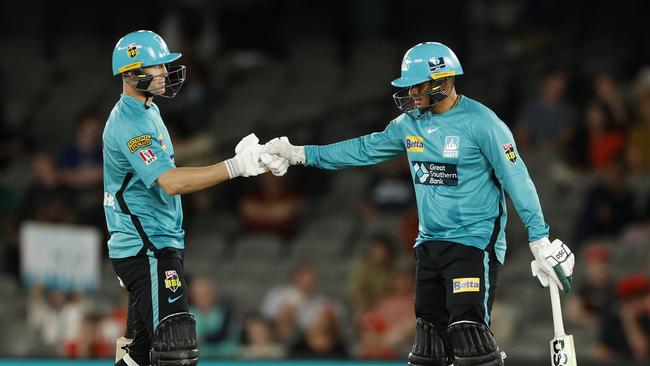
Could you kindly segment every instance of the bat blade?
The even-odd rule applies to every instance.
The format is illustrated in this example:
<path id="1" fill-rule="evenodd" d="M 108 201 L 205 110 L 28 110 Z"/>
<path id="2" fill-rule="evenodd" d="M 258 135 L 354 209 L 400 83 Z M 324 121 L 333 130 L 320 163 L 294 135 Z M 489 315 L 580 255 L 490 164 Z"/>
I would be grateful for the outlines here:
<path id="1" fill-rule="evenodd" d="M 576 354 L 572 335 L 564 335 L 562 336 L 558 336 L 552 339 L 550 343 L 551 359 L 551 366 L 577 366 Z"/>

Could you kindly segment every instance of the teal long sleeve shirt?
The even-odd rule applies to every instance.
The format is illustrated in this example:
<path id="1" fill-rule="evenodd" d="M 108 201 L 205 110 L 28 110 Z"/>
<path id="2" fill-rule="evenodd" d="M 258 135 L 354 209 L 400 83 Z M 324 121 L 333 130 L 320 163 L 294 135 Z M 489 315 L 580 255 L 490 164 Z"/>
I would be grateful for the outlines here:
<path id="1" fill-rule="evenodd" d="M 503 263 L 506 249 L 505 230 L 507 216 L 504 190 L 508 193 L 527 230 L 530 242 L 549 235 L 549 228 L 544 219 L 536 189 L 518 152 L 512 134 L 506 125 L 488 107 L 462 95 L 457 105 L 447 112 L 440 114 L 428 113 L 420 119 L 415 119 L 406 114 L 401 115 L 389 123 L 385 130 L 356 138 L 324 146 L 309 145 L 305 147 L 306 165 L 333 170 L 356 166 L 373 165 L 406 153 L 415 190 L 419 217 L 419 233 L 414 246 L 429 241 L 449 241 L 486 250 L 495 250 L 498 260 Z"/>

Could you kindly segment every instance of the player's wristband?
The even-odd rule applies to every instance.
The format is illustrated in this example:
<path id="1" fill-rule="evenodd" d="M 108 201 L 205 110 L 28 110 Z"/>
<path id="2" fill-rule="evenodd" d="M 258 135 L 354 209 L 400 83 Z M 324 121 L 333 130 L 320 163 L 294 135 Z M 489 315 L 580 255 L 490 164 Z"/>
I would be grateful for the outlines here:
<path id="1" fill-rule="evenodd" d="M 292 165 L 304 165 L 306 161 L 305 146 L 293 146 L 291 147 L 292 151 L 292 157 L 291 161 Z"/>
<path id="2" fill-rule="evenodd" d="M 237 156 L 234 157 L 225 161 L 226 168 L 228 172 L 230 180 L 241 175 L 242 170 L 240 166 L 240 164 L 237 158 Z"/>

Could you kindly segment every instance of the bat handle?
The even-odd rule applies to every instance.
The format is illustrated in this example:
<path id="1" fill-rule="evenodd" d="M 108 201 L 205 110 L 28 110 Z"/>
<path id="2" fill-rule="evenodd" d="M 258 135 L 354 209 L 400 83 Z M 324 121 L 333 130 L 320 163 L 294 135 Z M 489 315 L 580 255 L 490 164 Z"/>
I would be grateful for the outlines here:
<path id="1" fill-rule="evenodd" d="M 559 290 L 557 284 L 551 279 L 549 279 L 549 285 L 551 301 L 553 317 L 554 332 L 556 337 L 565 336 L 565 332 L 563 322 L 562 313 Z"/>

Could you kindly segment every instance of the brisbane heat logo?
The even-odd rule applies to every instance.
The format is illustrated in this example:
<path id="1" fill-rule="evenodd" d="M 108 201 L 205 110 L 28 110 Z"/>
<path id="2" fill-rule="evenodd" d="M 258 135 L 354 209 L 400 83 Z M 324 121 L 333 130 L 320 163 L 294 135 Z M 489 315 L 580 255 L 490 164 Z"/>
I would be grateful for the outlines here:
<path id="1" fill-rule="evenodd" d="M 130 58 L 134 58 L 139 54 L 139 50 L 137 49 L 137 45 L 134 43 L 132 43 L 127 45 L 127 54 Z"/>

